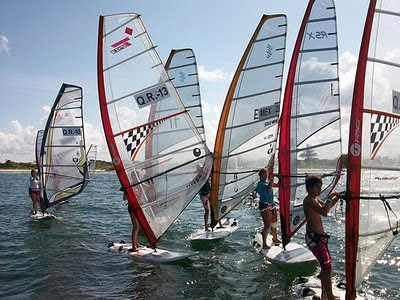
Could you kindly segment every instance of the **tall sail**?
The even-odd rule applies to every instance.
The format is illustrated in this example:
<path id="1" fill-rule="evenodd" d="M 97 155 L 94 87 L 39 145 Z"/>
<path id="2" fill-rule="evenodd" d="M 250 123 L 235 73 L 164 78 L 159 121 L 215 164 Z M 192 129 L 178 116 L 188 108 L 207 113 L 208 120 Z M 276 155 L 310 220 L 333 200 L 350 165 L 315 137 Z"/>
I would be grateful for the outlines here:
<path id="1" fill-rule="evenodd" d="M 40 153 L 43 140 L 43 136 L 44 130 L 39 130 L 37 133 L 35 145 L 35 155 L 36 167 L 39 171 L 41 166 L 41 161 L 40 156 L 41 158 L 41 153 Z"/>
<path id="2" fill-rule="evenodd" d="M 165 65 L 169 76 L 177 91 L 185 107 L 188 111 L 197 129 L 205 141 L 205 133 L 203 121 L 203 116 L 201 103 L 199 79 L 196 58 L 193 49 L 179 49 L 177 50 L 172 50 Z"/>
<path id="3" fill-rule="evenodd" d="M 318 174 L 323 176 L 323 191 L 320 197 L 324 198 L 333 189 L 339 178 L 341 170 L 341 134 L 337 32 L 335 7 L 333 0 L 310 0 L 303 19 L 294 48 L 288 74 L 280 121 L 279 152 L 279 172 L 281 176 L 279 194 L 282 235 L 284 247 L 289 241 L 292 235 L 304 224 L 305 220 L 302 203 L 306 195 L 305 178 L 306 174 Z"/>
<path id="4" fill-rule="evenodd" d="M 280 100 L 282 88 L 282 78 L 285 54 L 287 22 L 285 15 L 263 15 L 247 47 L 235 73 L 224 104 L 218 128 L 215 144 L 212 178 L 211 203 L 213 208 L 215 220 L 219 220 L 236 206 L 243 199 L 254 190 L 259 179 L 258 172 L 261 168 L 266 167 L 273 159 L 276 147 L 278 119 L 280 108 Z"/>
<path id="5" fill-rule="evenodd" d="M 211 170 L 212 156 L 184 106 L 162 63 L 138 14 L 128 13 L 100 17 L 99 22 L 98 57 L 98 87 L 100 106 L 104 131 L 114 167 L 130 204 L 135 209 L 135 214 L 151 245 L 155 246 L 157 241 L 195 196 L 208 178 Z"/>
<path id="6" fill-rule="evenodd" d="M 84 188 L 88 181 L 88 174 L 83 122 L 82 91 L 81 87 L 64 83 L 61 87 L 50 113 L 43 135 L 43 140 L 41 148 L 41 155 L 40 159 L 41 163 L 40 175 L 42 188 L 41 193 L 43 210 L 49 207 L 74 196 L 80 193 Z"/>
<path id="7" fill-rule="evenodd" d="M 354 89 L 350 124 L 348 156 L 347 183 L 346 228 L 346 269 L 347 299 L 355 299 L 356 289 L 397 235 L 399 226 L 398 219 L 400 212 L 400 194 L 398 188 L 400 184 L 400 157 L 398 147 L 400 136 L 400 42 L 398 38 L 400 31 L 398 24 L 400 20 L 400 3 L 396 1 L 379 1 L 371 0 L 368 11 L 360 50 Z"/>

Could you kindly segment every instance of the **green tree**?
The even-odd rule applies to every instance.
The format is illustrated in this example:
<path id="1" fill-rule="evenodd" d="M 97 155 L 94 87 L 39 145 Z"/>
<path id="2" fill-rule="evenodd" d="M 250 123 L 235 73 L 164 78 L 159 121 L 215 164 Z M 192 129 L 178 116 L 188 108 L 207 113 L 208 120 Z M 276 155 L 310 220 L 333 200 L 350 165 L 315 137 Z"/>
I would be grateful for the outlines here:
<path id="1" fill-rule="evenodd" d="M 305 162 L 312 162 L 318 159 L 318 156 L 314 149 L 309 149 L 310 145 L 308 143 L 306 147 L 307 149 L 300 153 L 299 156 L 300 158 L 304 159 Z"/>

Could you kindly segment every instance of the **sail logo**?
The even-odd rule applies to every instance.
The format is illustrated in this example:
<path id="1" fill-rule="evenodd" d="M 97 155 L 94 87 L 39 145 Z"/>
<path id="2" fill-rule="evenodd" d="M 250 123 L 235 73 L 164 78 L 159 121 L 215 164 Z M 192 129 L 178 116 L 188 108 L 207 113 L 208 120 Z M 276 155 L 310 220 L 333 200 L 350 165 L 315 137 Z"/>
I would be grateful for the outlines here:
<path id="1" fill-rule="evenodd" d="M 352 155 L 356 157 L 360 155 L 361 151 L 360 141 L 360 137 L 361 123 L 359 119 L 356 119 L 355 126 L 355 131 L 354 140 L 356 142 L 352 144 L 350 148 L 350 151 Z"/>
<path id="2" fill-rule="evenodd" d="M 113 54 L 115 54 L 128 47 L 132 45 L 130 42 L 130 38 L 129 36 L 122 39 L 111 45 L 112 49 L 113 48 L 110 52 Z M 133 29 L 129 27 L 127 27 L 126 26 L 125 31 L 126 34 L 131 36 L 133 32 Z"/>
<path id="3" fill-rule="evenodd" d="M 273 54 L 273 48 L 269 43 L 266 47 L 266 54 L 268 56 L 266 56 L 268 60 Z"/>
<path id="4" fill-rule="evenodd" d="M 324 31 L 315 31 L 317 32 L 313 32 L 307 33 L 309 32 L 305 33 L 308 35 L 309 39 L 309 40 L 314 39 L 321 39 L 328 38 L 328 34 Z"/>
<path id="5" fill-rule="evenodd" d="M 180 70 L 179 75 L 180 81 L 183 82 L 186 78 L 185 73 L 181 71 Z"/>
<path id="6" fill-rule="evenodd" d="M 375 176 L 375 180 L 379 180 L 390 181 L 394 181 L 398 179 L 398 177 L 392 176 L 382 176 L 384 177 L 379 176 Z"/>

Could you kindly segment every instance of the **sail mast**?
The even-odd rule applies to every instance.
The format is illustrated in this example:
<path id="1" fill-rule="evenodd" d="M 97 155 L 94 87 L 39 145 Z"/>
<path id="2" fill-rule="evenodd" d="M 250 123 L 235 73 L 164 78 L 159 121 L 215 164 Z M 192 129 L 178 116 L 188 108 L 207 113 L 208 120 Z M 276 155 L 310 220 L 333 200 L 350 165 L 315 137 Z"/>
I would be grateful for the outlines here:
<path id="1" fill-rule="evenodd" d="M 337 31 L 335 6 L 333 0 L 316 1 L 310 0 L 306 9 L 294 48 L 291 62 L 288 73 L 282 111 L 280 119 L 279 151 L 279 173 L 281 177 L 279 189 L 279 198 L 281 222 L 283 245 L 286 246 L 295 232 L 299 230 L 305 222 L 302 201 L 306 195 L 305 182 L 306 174 L 322 174 L 324 189 L 321 195 L 322 199 L 333 189 L 339 179 L 341 171 L 341 130 Z M 332 169 L 329 173 L 324 169 Z"/>
<path id="2" fill-rule="evenodd" d="M 372 26 L 375 12 L 376 0 L 370 0 L 370 4 L 368 10 L 360 50 L 354 86 L 349 133 L 347 173 L 347 195 L 355 198 L 346 202 L 346 222 L 345 229 L 346 263 L 345 267 L 346 275 L 346 299 L 351 300 L 356 298 L 356 272 L 358 244 L 359 240 L 360 187 L 361 183 L 362 135 L 365 80 Z"/>
<path id="3" fill-rule="evenodd" d="M 215 221 L 219 220 L 233 209 L 250 193 L 255 189 L 258 178 L 258 171 L 262 168 L 267 166 L 273 158 L 275 152 L 277 135 L 277 126 L 280 104 L 284 58 L 286 46 L 286 15 L 264 15 L 261 19 L 243 54 L 233 78 L 225 100 L 219 123 L 214 150 L 214 157 L 212 177 L 211 200 Z"/>
<path id="4" fill-rule="evenodd" d="M 50 113 L 43 134 L 43 139 L 41 147 L 39 160 L 41 161 L 40 175 L 42 187 L 41 191 L 42 205 L 44 209 L 66 200 L 80 193 L 85 187 L 88 181 L 88 173 L 84 134 L 82 101 L 83 103 L 82 89 L 81 87 L 64 83 L 61 87 Z"/>
<path id="5" fill-rule="evenodd" d="M 299 31 L 294 48 L 291 61 L 289 67 L 285 90 L 282 107 L 282 111 L 279 122 L 279 151 L 278 155 L 279 159 L 279 173 L 281 176 L 279 190 L 279 197 L 281 221 L 282 240 L 284 247 L 290 240 L 290 217 L 290 205 L 291 179 L 290 156 L 291 146 L 290 139 L 292 108 L 293 89 L 300 50 L 303 41 L 307 23 L 315 0 L 311 0 L 308 4 Z"/>
<path id="6" fill-rule="evenodd" d="M 209 176 L 212 160 L 211 155 L 199 133 L 195 127 L 176 90 L 171 82 L 139 15 L 134 13 L 127 13 L 104 16 L 100 16 L 99 23 L 98 52 L 98 92 L 104 132 L 113 164 L 123 189 L 148 240 L 153 247 L 197 193 Z M 202 165 L 199 171 L 197 165 Z"/>

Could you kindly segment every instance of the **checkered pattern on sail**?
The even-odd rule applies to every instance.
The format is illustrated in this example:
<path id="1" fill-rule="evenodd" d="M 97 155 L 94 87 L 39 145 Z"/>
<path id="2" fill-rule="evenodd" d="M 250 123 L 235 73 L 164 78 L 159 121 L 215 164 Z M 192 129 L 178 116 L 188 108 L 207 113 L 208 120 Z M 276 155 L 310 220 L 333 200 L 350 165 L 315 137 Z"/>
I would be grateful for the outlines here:
<path id="1" fill-rule="evenodd" d="M 135 129 L 131 131 L 127 132 L 122 135 L 127 150 L 130 155 L 131 159 L 133 159 L 136 150 L 139 146 L 145 139 L 145 137 L 162 123 L 166 120 L 164 119 Z"/>
<path id="2" fill-rule="evenodd" d="M 387 134 L 393 129 L 398 126 L 399 126 L 399 118 L 398 118 L 387 116 L 379 115 L 377 114 L 372 116 L 371 121 L 371 147 L 372 149 L 371 154 L 372 158 L 375 154 L 375 152 L 380 144 L 384 139 Z"/>

